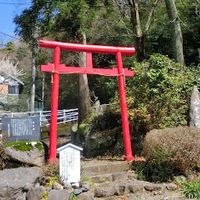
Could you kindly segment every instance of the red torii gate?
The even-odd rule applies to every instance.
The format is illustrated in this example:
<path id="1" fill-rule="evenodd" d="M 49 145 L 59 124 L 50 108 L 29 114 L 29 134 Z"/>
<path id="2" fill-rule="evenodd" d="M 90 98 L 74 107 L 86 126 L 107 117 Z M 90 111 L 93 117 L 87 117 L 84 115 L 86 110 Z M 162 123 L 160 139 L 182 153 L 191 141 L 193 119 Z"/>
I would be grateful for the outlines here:
<path id="1" fill-rule="evenodd" d="M 125 150 L 125 160 L 134 160 L 132 152 L 131 141 L 128 118 L 127 106 L 126 102 L 125 81 L 125 75 L 130 77 L 134 76 L 134 72 L 127 69 L 123 67 L 122 55 L 133 55 L 137 52 L 134 47 L 117 47 L 109 46 L 91 45 L 87 45 L 71 43 L 66 43 L 53 41 L 43 40 L 39 40 L 39 46 L 43 48 L 49 48 L 54 49 L 54 63 L 49 63 L 46 65 L 41 65 L 41 71 L 45 72 L 49 72 L 53 74 L 52 81 L 51 104 L 51 113 L 50 136 L 50 142 L 49 161 L 51 162 L 56 160 L 57 140 L 57 115 L 58 107 L 59 85 L 59 74 L 92 74 L 110 76 L 118 76 L 118 83 L 120 98 L 120 102 L 122 122 L 123 138 Z M 64 64 L 60 64 L 60 56 L 61 50 L 70 51 L 82 52 L 86 52 L 86 67 L 81 67 L 65 66 Z M 115 54 L 116 58 L 117 67 L 111 69 L 99 68 L 93 68 L 92 53 Z"/>

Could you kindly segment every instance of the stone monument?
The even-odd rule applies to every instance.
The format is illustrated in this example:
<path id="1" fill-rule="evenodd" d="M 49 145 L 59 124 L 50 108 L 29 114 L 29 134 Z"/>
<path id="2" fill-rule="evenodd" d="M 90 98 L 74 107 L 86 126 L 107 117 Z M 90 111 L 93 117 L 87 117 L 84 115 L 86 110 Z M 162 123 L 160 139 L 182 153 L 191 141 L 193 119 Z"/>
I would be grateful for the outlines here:
<path id="1" fill-rule="evenodd" d="M 59 173 L 61 180 L 65 185 L 69 185 L 69 184 L 77 186 L 79 186 L 80 178 L 80 153 L 83 149 L 70 143 L 68 144 L 63 146 L 57 149 L 57 151 L 59 154 Z"/>

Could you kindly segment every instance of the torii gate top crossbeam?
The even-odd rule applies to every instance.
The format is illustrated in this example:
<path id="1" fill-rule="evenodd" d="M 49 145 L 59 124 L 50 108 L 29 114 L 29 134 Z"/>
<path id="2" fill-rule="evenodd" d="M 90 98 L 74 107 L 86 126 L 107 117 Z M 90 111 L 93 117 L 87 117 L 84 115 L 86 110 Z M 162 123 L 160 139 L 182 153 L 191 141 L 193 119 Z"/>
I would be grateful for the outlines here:
<path id="1" fill-rule="evenodd" d="M 115 47 L 111 46 L 95 45 L 87 45 L 72 43 L 66 43 L 54 41 L 44 40 L 39 40 L 39 46 L 45 48 L 54 48 L 59 47 L 63 50 L 68 51 L 88 52 L 97 53 L 114 54 L 118 53 L 116 52 L 121 52 L 122 55 L 133 55 L 137 52 L 136 51 L 134 47 Z"/>

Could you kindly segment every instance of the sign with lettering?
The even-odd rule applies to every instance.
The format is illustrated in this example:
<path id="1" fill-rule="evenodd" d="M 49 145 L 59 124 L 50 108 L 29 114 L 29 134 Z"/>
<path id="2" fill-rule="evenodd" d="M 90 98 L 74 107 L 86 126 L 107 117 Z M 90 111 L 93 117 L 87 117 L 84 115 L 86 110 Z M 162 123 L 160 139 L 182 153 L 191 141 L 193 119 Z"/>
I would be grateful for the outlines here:
<path id="1" fill-rule="evenodd" d="M 70 143 L 68 144 L 63 146 L 57 149 L 57 150 L 59 154 L 59 171 L 60 177 L 62 182 L 66 185 L 70 184 L 78 186 L 80 181 L 80 152 L 83 149 Z"/>
<path id="2" fill-rule="evenodd" d="M 2 118 L 2 131 L 6 138 L 11 141 L 24 140 L 40 140 L 40 120 L 39 116 L 28 116 L 24 117 L 6 117 Z"/>

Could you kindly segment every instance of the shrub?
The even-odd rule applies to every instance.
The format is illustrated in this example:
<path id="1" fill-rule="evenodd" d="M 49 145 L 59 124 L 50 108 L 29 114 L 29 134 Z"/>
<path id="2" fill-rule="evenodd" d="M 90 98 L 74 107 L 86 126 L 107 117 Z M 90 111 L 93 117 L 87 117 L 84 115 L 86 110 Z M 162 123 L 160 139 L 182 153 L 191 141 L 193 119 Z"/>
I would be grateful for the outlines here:
<path id="1" fill-rule="evenodd" d="M 161 130 L 153 130 L 148 133 L 145 138 L 143 146 L 143 154 L 146 159 L 146 164 L 145 168 L 147 177 L 153 180 L 154 176 L 160 177 L 162 182 L 163 177 L 167 176 L 168 178 L 172 177 L 174 173 L 182 174 L 186 175 L 196 168 L 200 166 L 200 130 L 195 128 L 185 127 L 179 127 L 175 128 L 168 128 Z"/>
<path id="2" fill-rule="evenodd" d="M 136 137 L 135 140 L 136 145 L 141 142 L 137 140 L 143 140 L 143 136 L 150 130 L 169 127 L 186 126 L 189 120 L 189 105 L 191 93 L 194 84 L 199 85 L 199 68 L 182 66 L 165 56 L 157 54 L 155 54 L 150 57 L 150 59 L 141 63 L 133 63 L 134 67 L 135 75 L 133 78 L 127 79 L 127 102 L 129 110 L 129 118 L 133 126 L 133 132 Z M 117 94 L 114 99 L 113 110 L 119 110 L 119 101 Z"/>
<path id="3" fill-rule="evenodd" d="M 117 144 L 122 144 L 121 138 L 122 140 L 121 128 L 119 128 L 120 124 L 119 121 L 120 115 L 116 113 L 113 113 L 109 111 L 107 111 L 101 115 L 97 115 L 93 114 L 87 118 L 80 124 L 78 132 L 83 146 L 83 152 L 84 156 L 89 157 L 104 155 L 111 155 L 115 152 L 116 154 L 121 155 L 123 151 L 123 150 L 120 145 Z"/>
<path id="4" fill-rule="evenodd" d="M 146 180 L 153 182 L 166 182 L 170 180 L 172 180 L 174 174 L 176 170 L 175 171 L 175 167 L 171 161 L 170 163 L 170 158 L 169 160 L 170 155 L 163 152 L 158 149 L 154 152 L 155 157 L 154 159 L 148 160 L 145 163 L 144 167 L 143 174 Z"/>
<path id="5" fill-rule="evenodd" d="M 45 176 L 52 177 L 58 177 L 59 173 L 59 167 L 58 163 L 52 163 L 45 165 L 43 168 L 43 172 Z"/>
<path id="6" fill-rule="evenodd" d="M 198 181 L 186 183 L 184 184 L 182 189 L 183 193 L 186 197 L 190 199 L 195 199 L 193 198 L 198 199 L 200 199 L 200 180 L 196 180 Z"/>

